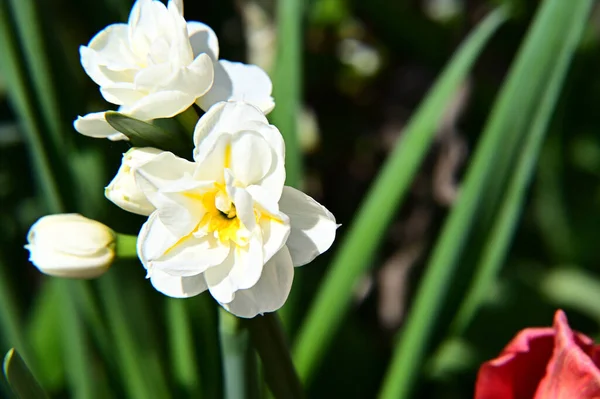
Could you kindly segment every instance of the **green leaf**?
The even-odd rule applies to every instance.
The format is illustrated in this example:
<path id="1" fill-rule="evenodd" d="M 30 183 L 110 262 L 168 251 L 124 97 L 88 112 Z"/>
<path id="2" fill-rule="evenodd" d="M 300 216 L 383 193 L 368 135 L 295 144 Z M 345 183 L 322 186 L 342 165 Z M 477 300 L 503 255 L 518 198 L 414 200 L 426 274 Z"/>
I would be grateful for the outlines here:
<path id="1" fill-rule="evenodd" d="M 302 79 L 301 72 L 302 58 L 302 19 L 304 12 L 304 2 L 300 0 L 279 0 L 277 4 L 277 12 L 276 16 L 278 32 L 276 62 L 273 74 L 273 96 L 277 104 L 269 116 L 272 123 L 278 127 L 284 138 L 286 145 L 286 185 L 296 187 L 301 183 L 302 165 L 301 153 L 297 135 L 298 119 L 301 108 L 301 91 Z"/>
<path id="2" fill-rule="evenodd" d="M 49 132 L 53 147 L 57 151 L 65 152 L 65 134 L 67 130 L 62 122 L 62 116 L 59 108 L 60 104 L 50 67 L 47 50 L 44 41 L 44 35 L 38 9 L 39 3 L 34 0 L 10 0 L 11 6 L 16 22 L 16 26 L 19 36 L 21 47 L 23 49 L 28 71 L 31 75 L 35 92 L 35 98 L 39 101 L 42 115 Z"/>
<path id="3" fill-rule="evenodd" d="M 23 331 L 19 314 L 19 310 L 15 300 L 13 291 L 6 273 L 7 265 L 4 259 L 4 255 L 0 250 L 0 335 L 4 350 L 9 347 L 16 347 L 23 351 L 26 340 L 23 339 Z M 26 357 L 31 360 L 30 354 L 27 350 Z"/>
<path id="4" fill-rule="evenodd" d="M 172 370 L 176 381 L 182 389 L 182 396 L 189 397 L 199 397 L 202 379 L 196 363 L 195 355 L 195 342 L 192 331 L 188 311 L 185 305 L 185 300 L 180 298 L 166 298 L 167 310 L 167 324 L 168 328 Z"/>
<path id="5" fill-rule="evenodd" d="M 106 120 L 113 128 L 127 136 L 130 140 L 132 145 L 136 147 L 153 147 L 165 150 L 171 150 L 176 151 L 182 148 L 181 138 L 174 133 L 172 134 L 153 124 L 133 118 L 115 111 L 107 111 L 105 115 Z"/>
<path id="6" fill-rule="evenodd" d="M 588 7 L 581 6 L 576 9 L 578 13 L 575 18 L 578 23 L 572 24 L 573 28 L 564 33 L 567 39 L 560 50 L 556 54 L 554 62 L 555 67 L 546 83 L 546 87 L 541 96 L 541 101 L 533 119 L 527 140 L 518 160 L 514 173 L 511 177 L 507 190 L 492 229 L 487 240 L 479 263 L 476 267 L 476 273 L 464 300 L 453 324 L 452 332 L 458 335 L 468 326 L 493 283 L 502 265 L 518 222 L 525 200 L 525 196 L 534 171 L 543 142 L 563 85 L 570 64 L 576 49 L 581 40 L 585 25 L 585 21 L 590 11 L 591 2 L 586 2 Z"/>
<path id="7" fill-rule="evenodd" d="M 62 351 L 62 333 L 63 327 L 62 323 L 57 323 L 61 316 L 61 287 L 58 279 L 45 279 L 36 297 L 29 315 L 26 338 L 35 356 L 36 363 L 31 365 L 39 379 L 50 392 L 61 389 L 64 385 L 65 379 L 65 364 Z"/>
<path id="8" fill-rule="evenodd" d="M 573 41 L 571 30 L 580 29 L 585 22 L 583 18 L 590 6 L 589 1 L 567 2 L 560 0 L 547 0 L 542 3 L 497 101 L 468 170 L 458 199 L 446 221 L 418 289 L 386 375 L 380 397 L 399 399 L 407 398 L 420 372 L 430 338 L 443 307 L 464 247 L 467 243 L 473 224 L 481 217 L 482 209 L 492 209 L 491 203 L 498 203 L 505 188 L 502 184 L 506 181 L 513 160 L 517 157 L 524 139 L 536 129 L 527 130 L 537 107 L 544 101 L 545 87 L 560 65 L 556 63 L 556 57 L 565 47 L 565 43 Z"/>
<path id="9" fill-rule="evenodd" d="M 153 333 L 150 315 L 146 308 L 141 305 L 145 303 L 146 297 L 140 289 L 143 280 L 134 280 L 134 275 L 125 274 L 125 270 L 118 270 L 113 266 L 113 270 L 101 277 L 98 281 L 101 297 L 103 301 L 114 348 L 114 355 L 117 359 L 118 371 L 127 394 L 128 398 L 164 398 L 169 397 L 163 372 L 160 366 L 160 360 L 157 345 L 149 339 Z M 136 323 L 140 319 L 149 324 Z"/>
<path id="10" fill-rule="evenodd" d="M 67 381 L 73 396 L 81 399 L 96 398 L 98 392 L 96 379 L 92 368 L 93 364 L 88 338 L 86 334 L 82 320 L 76 286 L 80 284 L 85 284 L 88 282 L 80 281 L 68 281 L 64 279 L 56 279 L 53 283 L 59 285 L 62 323 L 61 336 L 62 340 L 63 358 L 65 362 L 65 368 L 67 375 Z"/>
<path id="11" fill-rule="evenodd" d="M 22 358 L 14 348 L 9 350 L 4 359 L 4 364 L 3 366 L 4 374 L 11 388 L 16 396 L 21 399 L 42 399 L 48 397 L 27 366 Z"/>
<path id="12" fill-rule="evenodd" d="M 2 52 L 0 59 L 0 68 L 6 80 L 10 96 L 9 98 L 16 112 L 23 124 L 23 132 L 27 140 L 32 161 L 35 171 L 35 178 L 42 190 L 48 210 L 55 213 L 64 211 L 64 205 L 61 197 L 57 179 L 53 172 L 52 164 L 46 150 L 42 134 L 42 127 L 37 118 L 37 113 L 34 99 L 35 95 L 25 74 L 26 67 L 15 39 L 17 34 L 9 17 L 7 1 L 0 1 L 0 48 Z"/>
<path id="13" fill-rule="evenodd" d="M 315 372 L 319 362 L 348 309 L 353 290 L 360 277 L 372 262 L 372 258 L 383 234 L 402 200 L 405 196 L 417 171 L 429 149 L 449 101 L 466 77 L 476 59 L 491 36 L 506 18 L 504 10 L 500 9 L 491 14 L 474 30 L 456 53 L 408 124 L 401 139 L 385 163 L 350 228 L 340 248 L 299 333 L 294 349 L 294 359 L 301 378 L 306 382 Z"/>

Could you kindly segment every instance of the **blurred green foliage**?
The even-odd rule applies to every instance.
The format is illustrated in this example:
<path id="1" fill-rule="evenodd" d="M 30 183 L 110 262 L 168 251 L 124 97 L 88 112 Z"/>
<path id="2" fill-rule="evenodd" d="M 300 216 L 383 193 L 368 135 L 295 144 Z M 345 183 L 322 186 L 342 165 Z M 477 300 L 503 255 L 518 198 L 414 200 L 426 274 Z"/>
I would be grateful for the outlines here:
<path id="1" fill-rule="evenodd" d="M 298 179 L 302 162 L 304 189 L 330 209 L 342 225 L 336 245 L 311 265 L 297 270 L 292 300 L 284 313 L 289 338 L 293 343 L 343 238 L 384 161 L 427 92 L 469 32 L 499 4 L 510 5 L 510 18 L 482 49 L 475 66 L 447 105 L 432 145 L 384 234 L 377 236 L 377 250 L 368 260 L 354 289 L 346 292 L 349 310 L 337 326 L 307 389 L 307 397 L 376 398 L 417 288 L 453 204 L 509 70 L 538 6 L 539 1 L 434 0 L 311 0 L 291 17 L 301 21 L 302 57 L 289 67 L 302 76 L 289 86 L 275 88 L 286 109 L 300 111 L 293 97 L 302 94 L 303 113 L 297 128 L 303 159 L 293 177 Z M 70 0 L 0 0 L 0 353 L 16 347 L 51 397 L 194 397 L 221 398 L 224 394 L 216 308 L 208 293 L 182 302 L 163 297 L 144 278 L 144 269 L 135 261 L 122 261 L 94 282 L 64 282 L 42 276 L 28 261 L 23 247 L 28 228 L 39 216 L 58 211 L 78 212 L 104 222 L 121 233 L 136 234 L 144 218 L 124 212 L 103 198 L 103 189 L 116 171 L 127 144 L 81 137 L 70 125 L 75 116 L 105 108 L 97 89 L 79 65 L 77 48 L 106 25 L 127 19 L 131 0 L 74 1 Z M 566 76 L 543 143 L 510 250 L 498 278 L 493 278 L 479 309 L 459 333 L 446 336 L 486 242 L 501 196 L 480 192 L 483 209 L 475 214 L 474 232 L 461 243 L 464 249 L 444 308 L 424 352 L 413 397 L 462 398 L 471 396 L 478 363 L 495 356 L 520 328 L 550 324 L 555 308 L 566 309 L 572 327 L 600 338 L 598 231 L 600 227 L 600 94 L 600 34 L 595 7 Z M 245 62 L 277 50 L 264 33 L 273 29 L 277 0 L 199 1 L 186 0 L 185 18 L 207 22 L 218 33 L 223 58 Z M 524 142 L 509 143 L 511 124 L 498 133 L 497 154 L 518 154 Z M 516 169 L 500 160 L 492 164 L 487 179 L 502 179 L 500 188 Z M 527 86 L 517 86 L 505 101 L 518 103 L 526 96 Z M 294 114 L 275 114 L 289 130 L 293 128 Z M 251 33 L 262 32 L 262 47 L 251 41 Z M 550 78 L 535 76 L 542 92 Z M 543 66 L 558 60 L 550 53 Z M 293 25 L 287 34 L 297 34 Z M 517 117 L 518 108 L 507 117 Z"/>

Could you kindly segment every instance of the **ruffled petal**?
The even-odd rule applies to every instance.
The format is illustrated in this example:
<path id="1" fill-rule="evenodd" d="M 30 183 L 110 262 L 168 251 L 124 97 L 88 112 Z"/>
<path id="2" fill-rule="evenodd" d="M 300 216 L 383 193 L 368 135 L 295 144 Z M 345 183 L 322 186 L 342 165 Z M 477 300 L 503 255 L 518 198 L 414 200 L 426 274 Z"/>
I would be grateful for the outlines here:
<path id="1" fill-rule="evenodd" d="M 196 57 L 200 54 L 205 53 L 209 55 L 214 61 L 218 60 L 219 52 L 219 47 L 217 35 L 215 33 L 209 26 L 200 22 L 192 21 L 187 21 L 187 27 L 189 38 L 191 44 L 194 57 Z"/>
<path id="2" fill-rule="evenodd" d="M 250 318 L 269 312 L 274 312 L 283 306 L 290 292 L 294 273 L 294 269 L 290 255 L 285 245 L 271 260 L 264 265 L 261 276 L 257 283 L 251 289 L 241 290 L 237 291 L 233 300 L 228 303 L 220 303 L 225 309 L 239 317 Z"/>
<path id="3" fill-rule="evenodd" d="M 105 112 L 97 112 L 88 114 L 82 117 L 80 116 L 74 121 L 73 125 L 76 131 L 87 136 L 97 138 L 107 138 L 114 141 L 121 140 L 129 140 L 126 136 L 113 128 L 105 119 Z"/>
<path id="4" fill-rule="evenodd" d="M 207 286 L 202 274 L 187 277 L 173 276 L 159 270 L 153 270 L 151 275 L 150 280 L 154 288 L 165 295 L 176 298 L 188 298 L 199 294 L 207 290 Z"/>
<path id="5" fill-rule="evenodd" d="M 336 230 L 338 226 L 333 215 L 324 207 L 309 196 L 300 191 L 290 187 L 285 186 L 279 204 L 280 210 L 290 218 L 291 229 L 287 244 L 295 266 L 300 266 L 311 262 L 314 258 L 327 250 L 332 244 L 335 238 Z"/>
<path id="6" fill-rule="evenodd" d="M 136 182 L 147 198 L 157 209 L 158 214 L 161 220 L 170 231 L 179 238 L 186 236 L 198 225 L 204 213 L 199 194 L 205 189 L 214 185 L 210 182 L 203 182 L 192 179 L 195 164 L 168 152 L 164 152 L 140 167 L 135 172 L 135 178 Z"/>
<path id="7" fill-rule="evenodd" d="M 165 90 L 156 92 L 148 95 L 126 108 L 125 112 L 129 115 L 138 119 L 147 120 L 162 118 L 170 118 L 182 112 L 194 103 L 195 97 L 189 93 L 178 91 Z"/>
<path id="8" fill-rule="evenodd" d="M 263 113 L 257 108 L 249 104 L 241 102 L 224 102 L 217 104 L 205 113 L 200 119 L 195 127 L 194 136 L 194 142 L 195 146 L 194 155 L 194 160 L 199 161 L 214 145 L 220 135 L 227 134 L 233 134 L 245 130 L 245 124 L 252 122 L 261 122 L 268 125 L 268 122 Z"/>
<path id="9" fill-rule="evenodd" d="M 219 240 L 210 235 L 206 235 L 201 237 L 196 237 L 192 234 L 181 238 L 161 256 L 152 262 L 153 269 L 161 270 L 174 276 L 192 276 L 203 272 L 209 268 L 221 264 L 226 259 L 230 251 L 230 246 L 221 244 Z"/>
<path id="10" fill-rule="evenodd" d="M 205 278 L 212 296 L 220 303 L 228 303 L 234 298 L 236 291 L 251 287 L 256 284 L 260 277 L 262 272 L 264 263 L 262 251 L 262 243 L 259 236 L 253 235 L 250 240 L 249 244 L 244 248 L 237 246 L 232 249 L 228 257 L 222 264 L 210 268 L 205 271 Z"/>
<path id="11" fill-rule="evenodd" d="M 251 65 L 223 60 L 220 60 L 215 66 L 215 74 L 213 86 L 206 94 L 198 99 L 196 103 L 204 110 L 208 110 L 213 105 L 221 101 L 242 101 L 253 105 L 260 109 L 263 113 L 267 114 L 274 108 L 275 104 L 272 95 L 272 84 L 270 79 L 266 72 L 256 65 Z"/>
<path id="12" fill-rule="evenodd" d="M 255 132 L 249 131 L 243 131 L 232 136 L 231 145 L 231 163 L 230 167 L 236 180 L 244 186 L 255 184 L 261 181 L 270 170 L 274 160 L 273 152 L 265 139 Z"/>

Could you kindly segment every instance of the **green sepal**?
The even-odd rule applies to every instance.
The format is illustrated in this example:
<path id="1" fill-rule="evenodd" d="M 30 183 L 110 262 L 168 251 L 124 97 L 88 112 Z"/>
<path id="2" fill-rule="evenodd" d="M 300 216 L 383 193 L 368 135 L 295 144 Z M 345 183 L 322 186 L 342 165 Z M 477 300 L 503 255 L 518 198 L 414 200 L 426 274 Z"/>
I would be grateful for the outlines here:
<path id="1" fill-rule="evenodd" d="M 105 119 L 113 128 L 127 136 L 134 147 L 151 147 L 174 152 L 180 152 L 185 146 L 180 136 L 176 133 L 167 131 L 156 125 L 130 117 L 115 111 L 107 111 L 105 114 Z"/>

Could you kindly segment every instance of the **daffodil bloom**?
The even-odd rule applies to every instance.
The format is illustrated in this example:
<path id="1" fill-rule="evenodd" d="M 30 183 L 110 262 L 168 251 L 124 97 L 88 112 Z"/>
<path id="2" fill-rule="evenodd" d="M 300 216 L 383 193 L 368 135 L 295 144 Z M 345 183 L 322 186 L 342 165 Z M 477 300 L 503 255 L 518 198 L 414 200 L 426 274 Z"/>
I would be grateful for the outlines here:
<path id="1" fill-rule="evenodd" d="M 240 317 L 249 317 L 276 310 L 282 306 L 290 291 L 295 266 L 306 264 L 332 245 L 337 227 L 334 216 L 314 200 L 300 191 L 284 186 L 285 179 L 283 138 L 277 128 L 269 124 L 263 113 L 257 108 L 244 102 L 223 102 L 213 106 L 199 121 L 194 132 L 194 163 L 167 152 L 160 154 L 136 170 L 136 181 L 156 209 L 142 228 L 138 238 L 138 254 L 154 287 L 165 294 L 174 297 L 189 297 L 208 290 L 222 306 Z"/>
<path id="2" fill-rule="evenodd" d="M 183 2 L 179 0 L 170 0 L 167 7 L 160 0 L 137 0 L 133 7 L 127 24 L 119 23 L 110 25 L 96 35 L 88 45 L 80 48 L 81 62 L 85 71 L 100 88 L 101 93 L 106 101 L 119 106 L 118 111 L 135 118 L 147 121 L 155 119 L 172 117 L 182 112 L 196 102 L 205 110 L 217 102 L 229 99 L 242 99 L 255 104 L 266 112 L 273 108 L 274 104 L 271 95 L 271 82 L 267 74 L 257 66 L 218 61 L 219 51 L 218 39 L 213 30 L 203 23 L 192 21 L 186 22 L 183 16 Z M 127 140 L 126 136 L 116 131 L 105 119 L 105 112 L 95 112 L 79 118 L 74 122 L 75 129 L 84 135 L 107 138 L 114 140 Z"/>
<path id="3" fill-rule="evenodd" d="M 105 189 L 105 197 L 118 206 L 127 211 L 138 214 L 148 216 L 155 210 L 154 206 L 147 200 L 145 195 L 139 188 L 136 183 L 134 174 L 136 169 L 142 165 L 148 162 L 162 152 L 160 149 L 148 147 L 142 148 L 132 148 L 123 155 L 121 166 L 113 179 Z"/>
<path id="4" fill-rule="evenodd" d="M 29 243 L 24 247 L 30 251 L 30 261 L 42 272 L 52 276 L 84 279 L 97 277 L 106 272 L 115 258 L 116 235 L 110 228 L 99 222 L 84 217 L 78 214 L 56 214 L 42 217 L 31 227 L 27 238 Z"/>

